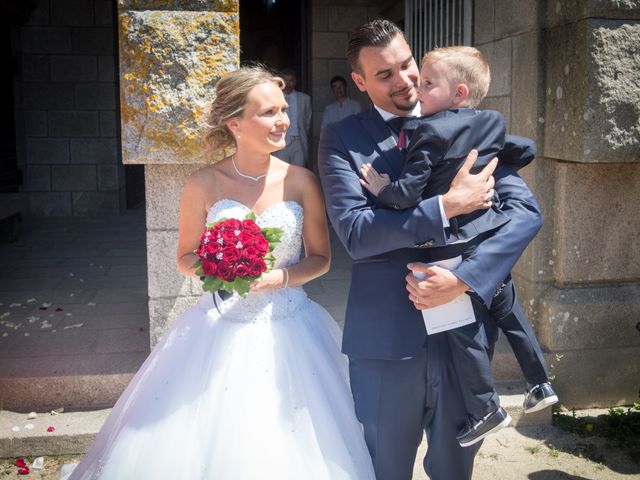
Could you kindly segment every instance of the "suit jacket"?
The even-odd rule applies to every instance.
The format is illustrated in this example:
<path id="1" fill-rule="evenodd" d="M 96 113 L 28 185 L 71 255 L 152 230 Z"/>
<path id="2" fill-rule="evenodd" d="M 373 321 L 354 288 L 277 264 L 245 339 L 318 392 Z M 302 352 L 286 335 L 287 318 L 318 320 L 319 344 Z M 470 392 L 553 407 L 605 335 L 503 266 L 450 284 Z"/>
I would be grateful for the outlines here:
<path id="1" fill-rule="evenodd" d="M 429 262 L 458 255 L 461 247 L 454 245 L 447 246 L 448 234 L 444 231 L 437 197 L 426 198 L 412 208 L 400 211 L 378 208 L 359 183 L 359 171 L 362 164 L 371 163 L 378 172 L 389 174 L 392 180 L 397 179 L 405 161 L 388 127 L 375 109 L 371 108 L 326 127 L 321 134 L 318 153 L 319 171 L 330 221 L 341 241 L 353 259 L 352 279 L 347 308 L 342 351 L 348 355 L 369 358 L 396 359 L 414 355 L 425 345 L 426 331 L 420 313 L 408 299 L 404 278 L 408 272 L 407 263 L 415 261 Z M 492 296 L 543 223 L 534 197 L 512 166 L 500 163 L 494 174 L 496 185 L 502 204 L 500 209 L 512 219 L 482 241 L 473 252 L 453 273 L 476 292 L 478 302 L 490 305 Z"/>
<path id="2" fill-rule="evenodd" d="M 296 106 L 296 117 L 298 128 L 298 133 L 305 157 L 305 163 L 307 162 L 309 149 L 309 135 L 311 127 L 311 115 L 312 117 L 311 101 L 309 95 L 296 90 L 296 97 L 297 101 Z M 287 145 L 289 142 L 289 135 L 287 131 L 286 139 Z"/>
<path id="3" fill-rule="evenodd" d="M 474 148 L 478 150 L 478 156 L 471 173 L 477 173 L 504 149 L 506 128 L 503 116 L 498 111 L 462 108 L 443 111 L 435 114 L 406 121 L 403 128 L 410 138 L 405 163 L 398 179 L 380 191 L 376 200 L 378 204 L 387 208 L 402 209 L 416 205 L 421 199 L 446 193 L 453 179 L 464 162 L 469 151 Z M 496 197 L 490 209 L 478 211 L 451 219 L 452 234 L 463 241 L 499 227 L 510 219 L 497 208 L 500 199 Z M 512 145 L 500 157 L 501 162 L 509 163 L 519 168 L 530 162 L 535 157 L 535 144 L 529 139 L 510 136 L 508 142 Z"/>

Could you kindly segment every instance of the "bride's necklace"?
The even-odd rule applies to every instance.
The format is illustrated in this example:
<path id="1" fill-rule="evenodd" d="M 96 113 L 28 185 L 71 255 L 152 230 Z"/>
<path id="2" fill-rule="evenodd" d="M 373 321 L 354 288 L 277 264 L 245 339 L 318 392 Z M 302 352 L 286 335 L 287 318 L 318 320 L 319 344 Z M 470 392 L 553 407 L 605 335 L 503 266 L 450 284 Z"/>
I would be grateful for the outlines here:
<path id="1" fill-rule="evenodd" d="M 232 164 L 234 168 L 236 173 L 240 176 L 244 178 L 249 179 L 256 182 L 263 178 L 267 176 L 269 172 L 269 170 L 263 174 L 262 175 L 254 176 L 249 175 L 243 173 L 238 169 L 234 159 L 234 156 L 231 157 Z"/>

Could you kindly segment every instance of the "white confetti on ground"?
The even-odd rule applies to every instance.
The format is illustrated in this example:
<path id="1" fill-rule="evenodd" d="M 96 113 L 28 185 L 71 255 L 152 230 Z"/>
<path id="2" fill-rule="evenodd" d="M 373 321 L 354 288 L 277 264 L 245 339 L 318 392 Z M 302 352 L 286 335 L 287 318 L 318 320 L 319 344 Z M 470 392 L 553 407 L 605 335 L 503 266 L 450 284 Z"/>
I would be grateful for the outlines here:
<path id="1" fill-rule="evenodd" d="M 64 330 L 67 330 L 76 328 L 80 328 L 84 326 L 84 323 L 77 323 L 79 324 L 74 324 L 63 327 Z"/>

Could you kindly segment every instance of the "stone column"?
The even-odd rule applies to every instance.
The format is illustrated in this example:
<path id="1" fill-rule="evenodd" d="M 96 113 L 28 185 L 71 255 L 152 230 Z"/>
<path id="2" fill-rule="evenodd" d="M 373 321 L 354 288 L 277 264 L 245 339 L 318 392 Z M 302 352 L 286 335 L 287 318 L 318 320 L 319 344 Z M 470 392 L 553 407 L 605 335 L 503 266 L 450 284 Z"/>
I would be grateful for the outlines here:
<path id="1" fill-rule="evenodd" d="M 539 255 L 534 275 L 547 284 L 540 297 L 538 327 L 541 342 L 556 354 L 555 373 L 559 392 L 566 406 L 587 407 L 594 405 L 629 404 L 638 399 L 640 383 L 640 245 L 640 223 L 634 213 L 640 193 L 640 59 L 637 52 L 640 41 L 640 1 L 576 0 L 568 2 L 550 2 L 546 14 L 546 27 L 543 44 L 545 72 L 544 107 L 544 169 L 548 176 L 539 179 L 538 192 L 551 192 L 553 210 L 547 213 L 547 242 Z"/>
<path id="2" fill-rule="evenodd" d="M 514 270 L 521 302 L 534 326 L 551 366 L 551 373 L 563 404 L 568 407 L 606 406 L 637 401 L 640 384 L 640 334 L 636 328 L 640 317 L 640 248 L 635 240 L 640 236 L 640 225 L 633 214 L 640 192 L 640 63 L 636 48 L 640 41 L 640 1 L 578 0 L 550 2 L 521 2 L 514 0 L 476 0 L 475 5 L 475 44 L 486 56 L 492 68 L 492 86 L 483 106 L 504 112 L 510 132 L 535 138 L 539 152 L 535 163 L 520 172 L 537 196 L 546 223 Z M 499 379 L 515 378 L 520 372 L 508 347 L 497 352 L 493 367 Z"/>
<path id="3" fill-rule="evenodd" d="M 238 0 L 118 0 L 120 66 L 120 85 L 123 163 L 128 164 L 145 164 L 150 327 L 152 347 L 171 321 L 195 302 L 201 291 L 198 282 L 181 276 L 177 271 L 176 256 L 179 202 L 184 182 L 190 173 L 202 166 L 200 139 L 201 126 L 213 94 L 215 82 L 226 72 L 237 68 L 239 61 L 239 25 Z"/>

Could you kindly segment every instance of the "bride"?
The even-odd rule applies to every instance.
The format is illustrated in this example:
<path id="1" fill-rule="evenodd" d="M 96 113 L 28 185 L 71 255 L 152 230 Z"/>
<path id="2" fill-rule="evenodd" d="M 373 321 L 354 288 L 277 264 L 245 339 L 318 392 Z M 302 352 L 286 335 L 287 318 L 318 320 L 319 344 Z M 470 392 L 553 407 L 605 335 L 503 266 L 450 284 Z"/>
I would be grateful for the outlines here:
<path id="1" fill-rule="evenodd" d="M 282 80 L 259 67 L 244 67 L 219 79 L 204 139 L 213 163 L 193 173 L 185 185 L 180 207 L 178 266 L 183 275 L 195 276 L 196 247 L 206 224 L 224 218 L 243 218 L 252 211 L 261 227 L 278 227 L 285 233 L 275 251 L 275 268 L 262 276 L 245 299 L 236 294 L 226 299 L 206 292 L 195 306 L 179 317 L 159 342 L 117 402 L 86 456 L 71 474 L 70 479 L 99 479 L 332 480 L 375 479 L 360 423 L 356 419 L 348 383 L 346 358 L 339 351 L 340 331 L 328 313 L 306 296 L 301 285 L 327 272 L 330 262 L 328 231 L 320 188 L 311 171 L 278 160 L 270 154 L 285 147 L 285 134 L 289 124 Z"/>

